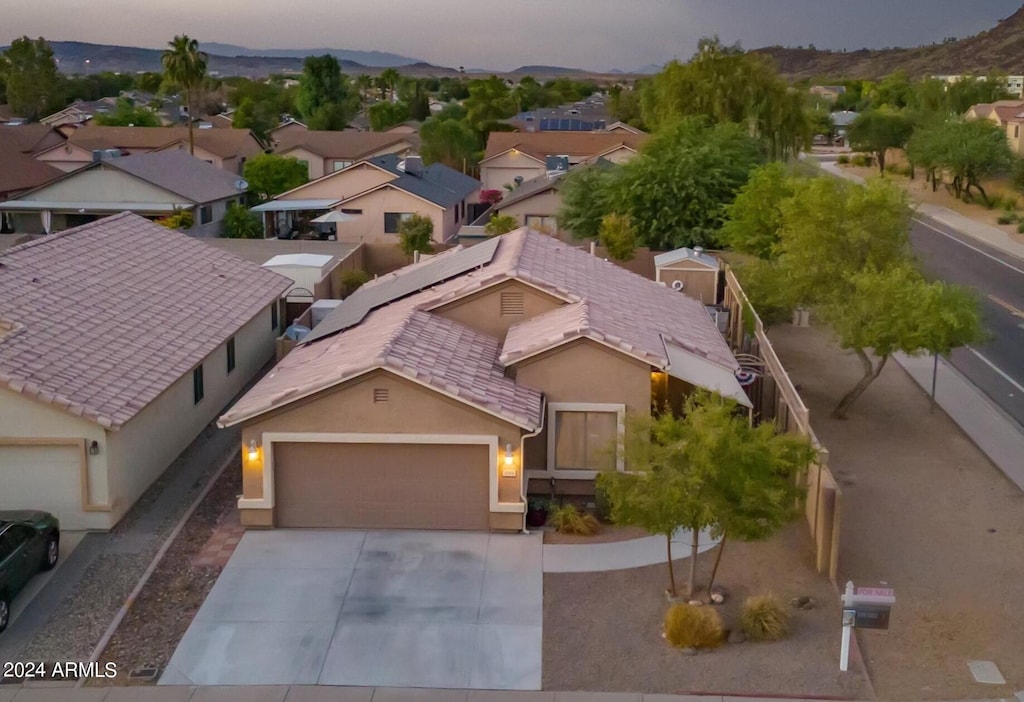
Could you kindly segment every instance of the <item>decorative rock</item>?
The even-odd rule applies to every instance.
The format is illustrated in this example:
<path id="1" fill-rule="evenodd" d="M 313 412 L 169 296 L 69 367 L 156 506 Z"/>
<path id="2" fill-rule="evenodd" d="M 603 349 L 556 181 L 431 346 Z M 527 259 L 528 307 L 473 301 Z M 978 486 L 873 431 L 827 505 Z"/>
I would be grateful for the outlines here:
<path id="1" fill-rule="evenodd" d="M 714 586 L 711 591 L 710 598 L 712 604 L 720 604 L 724 603 L 728 592 L 721 586 Z"/>
<path id="2" fill-rule="evenodd" d="M 726 641 L 730 644 L 740 644 L 746 642 L 747 638 L 744 632 L 738 629 L 730 631 Z"/>
<path id="3" fill-rule="evenodd" d="M 702 606 L 706 603 L 703 600 L 699 599 L 692 599 L 688 601 L 688 604 L 695 606 Z"/>
<path id="4" fill-rule="evenodd" d="M 696 649 L 690 647 L 681 649 L 681 654 L 688 656 L 694 656 L 698 653 Z"/>

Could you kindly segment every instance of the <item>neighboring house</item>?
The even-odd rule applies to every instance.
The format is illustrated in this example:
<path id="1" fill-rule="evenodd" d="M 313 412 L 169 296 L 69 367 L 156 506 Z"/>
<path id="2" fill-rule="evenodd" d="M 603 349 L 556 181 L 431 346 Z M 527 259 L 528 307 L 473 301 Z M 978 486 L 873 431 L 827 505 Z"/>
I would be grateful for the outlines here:
<path id="1" fill-rule="evenodd" d="M 751 404 L 735 376 L 740 367 L 703 304 L 553 238 L 524 228 L 468 248 L 455 248 L 372 281 L 341 303 L 290 354 L 221 417 L 219 425 L 242 427 L 243 493 L 239 501 L 242 523 L 248 526 L 522 530 L 527 494 L 591 494 L 598 473 L 626 469 L 621 447 L 627 414 L 648 415 L 653 406 L 678 408 L 694 387 L 703 387 Z"/>
<path id="2" fill-rule="evenodd" d="M 0 204 L 0 210 L 12 216 L 15 233 L 51 233 L 88 223 L 113 213 L 128 211 L 149 218 L 164 217 L 182 209 L 193 213 L 193 227 L 186 232 L 194 236 L 220 236 L 224 217 L 229 203 L 242 201 L 246 185 L 239 177 L 190 156 L 186 152 L 171 150 L 124 157 L 101 158 L 82 168 L 68 173 L 59 172 L 57 179 Z"/>
<path id="3" fill-rule="evenodd" d="M 65 171 L 71 171 L 93 162 L 95 151 L 117 149 L 125 156 L 161 150 L 180 150 L 189 152 L 188 127 L 114 127 L 86 125 L 70 131 L 66 143 L 36 154 L 36 158 Z M 195 157 L 226 171 L 240 175 L 247 160 L 264 151 L 263 147 L 249 129 L 219 128 L 194 129 Z"/>
<path id="4" fill-rule="evenodd" d="M 1005 77 L 1005 89 L 1008 94 L 1021 98 L 1024 94 L 1024 75 L 1010 75 Z M 987 81 L 987 76 L 968 76 L 956 74 L 957 75 L 938 75 L 932 76 L 933 79 L 940 80 L 948 84 L 955 83 L 965 79 L 981 81 Z"/>
<path id="5" fill-rule="evenodd" d="M 517 185 L 547 174 L 550 157 L 564 157 L 570 167 L 588 160 L 603 158 L 614 163 L 624 163 L 636 155 L 647 135 L 628 132 L 539 132 L 529 133 L 507 132 L 492 132 L 489 136 L 484 158 L 479 165 L 484 189 L 513 188 Z"/>
<path id="6" fill-rule="evenodd" d="M 526 226 L 546 234 L 555 234 L 560 232 L 556 217 L 562 203 L 560 188 L 565 171 L 553 171 L 524 182 L 513 191 L 506 194 L 500 202 L 481 215 L 473 224 L 478 225 L 486 225 L 492 217 L 505 215 L 514 217 L 520 226 Z"/>
<path id="7" fill-rule="evenodd" d="M 303 123 L 292 118 L 288 118 L 268 132 L 268 140 L 271 146 L 275 147 L 282 141 L 288 141 L 295 144 L 295 134 L 308 131 L 308 127 Z"/>
<path id="8" fill-rule="evenodd" d="M 0 126 L 0 202 L 59 177 L 63 172 L 34 158 L 34 154 L 64 142 L 64 137 L 57 131 L 42 124 L 27 124 L 15 126 L 5 125 Z M 0 215 L 0 232 L 10 231 L 10 224 Z"/>
<path id="9" fill-rule="evenodd" d="M 310 181 L 348 167 L 360 161 L 388 154 L 396 154 L 402 157 L 418 155 L 420 144 L 419 135 L 407 133 L 296 130 L 273 135 L 277 142 L 272 151 L 277 155 L 293 157 L 307 164 Z"/>
<path id="10" fill-rule="evenodd" d="M 443 243 L 454 238 L 462 225 L 467 223 L 471 205 L 478 201 L 480 182 L 442 164 L 423 165 L 419 157 L 401 158 L 394 153 L 358 162 L 280 195 L 254 208 L 255 212 L 264 213 L 267 235 L 288 238 L 293 230 L 319 215 L 331 210 L 337 210 L 354 218 L 350 221 L 338 223 L 336 233 L 339 241 L 375 243 L 397 243 L 400 222 L 414 214 L 427 215 L 434 223 L 434 242 Z"/>
<path id="11" fill-rule="evenodd" d="M 646 134 L 646 132 L 621 121 L 617 121 L 606 126 L 604 131 L 614 133 L 628 133 L 636 135 Z"/>
<path id="12" fill-rule="evenodd" d="M 23 125 L 27 120 L 23 117 L 16 115 L 12 108 L 7 104 L 0 104 L 0 125 Z"/>
<path id="13" fill-rule="evenodd" d="M 1018 100 L 1014 101 L 1009 100 L 992 103 L 984 103 L 972 106 L 965 115 L 966 119 L 987 119 L 995 124 L 1005 131 L 1011 149 L 1016 155 L 1024 156 L 1024 141 L 1022 141 L 1022 125 L 1024 125 L 1024 101 Z"/>
<path id="14" fill-rule="evenodd" d="M 712 305 L 718 302 L 720 283 L 722 279 L 721 265 L 718 259 L 705 253 L 701 247 L 682 248 L 659 254 L 654 257 L 656 280 L 706 305 Z"/>
<path id="15" fill-rule="evenodd" d="M 841 96 L 846 94 L 846 86 L 813 85 L 808 91 L 813 95 L 822 98 L 830 102 L 835 102 Z"/>
<path id="16" fill-rule="evenodd" d="M 274 339 L 280 332 L 278 301 L 291 282 L 256 265 L 126 212 L 0 252 L 0 486 L 0 509 L 42 509 L 55 513 L 64 529 L 111 529 L 150 485 L 248 383 L 274 354 Z"/>
<path id="17" fill-rule="evenodd" d="M 846 136 L 849 128 L 859 115 L 857 112 L 849 110 L 842 110 L 831 113 L 832 122 L 837 138 L 841 139 L 845 142 Z"/>
<path id="18" fill-rule="evenodd" d="M 59 127 L 67 125 L 76 125 L 88 123 L 96 114 L 107 114 L 116 108 L 117 98 L 108 97 L 95 101 L 76 100 L 65 108 L 40 118 L 39 123 L 52 127 Z"/>
<path id="19" fill-rule="evenodd" d="M 407 120 L 384 130 L 384 134 L 418 134 L 422 124 L 416 120 Z"/>

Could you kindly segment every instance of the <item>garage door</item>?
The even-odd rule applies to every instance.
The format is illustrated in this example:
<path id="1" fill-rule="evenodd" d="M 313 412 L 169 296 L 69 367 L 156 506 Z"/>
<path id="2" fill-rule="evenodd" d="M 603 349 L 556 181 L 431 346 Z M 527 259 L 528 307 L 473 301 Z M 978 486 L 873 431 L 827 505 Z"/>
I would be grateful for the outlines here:
<path id="1" fill-rule="evenodd" d="M 0 450 L 0 510 L 17 509 L 40 509 L 55 513 L 64 528 L 84 528 L 81 504 L 80 449 L 72 446 L 29 445 L 25 446 L 1 445 Z"/>
<path id="2" fill-rule="evenodd" d="M 285 527 L 326 527 L 484 530 L 488 528 L 489 498 L 489 445 L 477 445 L 301 443 L 275 443 L 273 447 L 275 483 L 276 524 Z"/>

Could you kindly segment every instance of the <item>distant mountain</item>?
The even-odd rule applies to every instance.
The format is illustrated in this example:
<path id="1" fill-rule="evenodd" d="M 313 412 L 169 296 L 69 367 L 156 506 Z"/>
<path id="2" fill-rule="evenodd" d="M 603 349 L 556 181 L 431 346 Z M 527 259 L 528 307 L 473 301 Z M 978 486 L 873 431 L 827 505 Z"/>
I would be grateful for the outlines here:
<path id="1" fill-rule="evenodd" d="M 1001 21 L 992 29 L 964 39 L 919 47 L 876 50 L 863 49 L 847 52 L 781 47 L 767 47 L 754 51 L 773 58 L 781 73 L 792 78 L 827 78 L 876 79 L 899 70 L 905 71 L 911 76 L 975 74 L 999 73 L 1020 74 L 1024 65 L 1024 6 L 1011 16 Z"/>
<path id="2" fill-rule="evenodd" d="M 629 72 L 635 74 L 652 75 L 661 72 L 665 66 L 652 63 Z"/>
<path id="3" fill-rule="evenodd" d="M 582 75 L 588 73 L 580 69 L 561 67 L 557 66 L 535 65 L 525 65 L 508 72 L 513 74 L 548 75 Z"/>
<path id="4" fill-rule="evenodd" d="M 396 67 L 423 62 L 419 59 L 407 57 L 388 52 L 352 50 L 325 48 L 299 49 L 253 49 L 236 45 L 211 42 L 200 44 L 201 49 L 209 54 L 227 57 L 237 57 L 242 56 L 276 58 L 302 58 L 327 54 L 333 55 L 340 60 L 372 67 Z"/>

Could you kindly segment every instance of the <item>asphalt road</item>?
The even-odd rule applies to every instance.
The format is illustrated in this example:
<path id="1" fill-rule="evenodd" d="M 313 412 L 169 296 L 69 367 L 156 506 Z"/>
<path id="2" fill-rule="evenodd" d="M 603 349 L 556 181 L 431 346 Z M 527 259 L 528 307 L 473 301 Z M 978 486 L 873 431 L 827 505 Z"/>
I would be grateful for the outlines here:
<path id="1" fill-rule="evenodd" d="M 909 233 L 913 250 L 920 259 L 925 275 L 974 288 L 980 297 L 984 323 L 990 336 L 984 344 L 955 350 L 951 358 L 952 364 L 1020 424 L 1024 427 L 1024 261 L 983 244 L 924 216 L 917 216 Z"/>

